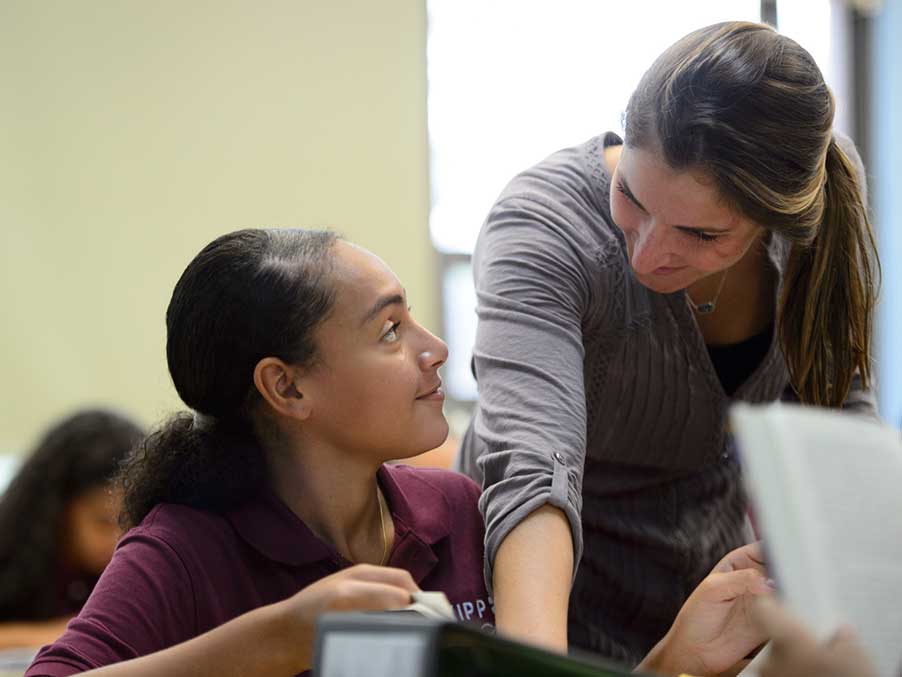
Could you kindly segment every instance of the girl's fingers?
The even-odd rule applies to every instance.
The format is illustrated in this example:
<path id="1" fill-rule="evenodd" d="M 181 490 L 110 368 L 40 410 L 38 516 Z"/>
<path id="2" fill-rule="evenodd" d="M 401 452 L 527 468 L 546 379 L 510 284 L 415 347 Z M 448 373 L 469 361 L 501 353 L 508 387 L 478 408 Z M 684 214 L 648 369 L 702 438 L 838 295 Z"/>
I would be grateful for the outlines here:
<path id="1" fill-rule="evenodd" d="M 341 611 L 371 611 L 397 609 L 403 608 L 412 602 L 410 591 L 391 584 L 361 580 L 348 580 L 342 582 L 341 586 L 337 589 L 329 605 L 330 610 Z"/>

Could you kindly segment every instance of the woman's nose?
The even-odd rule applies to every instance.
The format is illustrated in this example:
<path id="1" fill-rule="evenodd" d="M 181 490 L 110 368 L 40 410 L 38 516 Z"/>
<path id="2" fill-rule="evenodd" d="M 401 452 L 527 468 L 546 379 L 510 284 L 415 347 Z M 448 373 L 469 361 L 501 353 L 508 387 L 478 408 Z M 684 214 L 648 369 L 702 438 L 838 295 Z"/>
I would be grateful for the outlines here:
<path id="1" fill-rule="evenodd" d="M 668 254 L 667 239 L 660 231 L 660 229 L 652 225 L 648 225 L 636 230 L 631 255 L 631 266 L 637 273 L 648 274 L 666 264 Z"/>

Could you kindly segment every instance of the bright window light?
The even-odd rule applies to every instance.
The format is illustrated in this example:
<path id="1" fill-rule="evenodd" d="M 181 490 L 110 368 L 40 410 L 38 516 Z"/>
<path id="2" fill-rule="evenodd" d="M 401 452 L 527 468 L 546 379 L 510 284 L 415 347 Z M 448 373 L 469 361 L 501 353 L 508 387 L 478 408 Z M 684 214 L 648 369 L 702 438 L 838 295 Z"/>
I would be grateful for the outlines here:
<path id="1" fill-rule="evenodd" d="M 470 254 L 485 216 L 500 191 L 514 175 L 561 148 L 582 142 L 609 129 L 622 134 L 621 120 L 629 95 L 656 56 L 679 37 L 704 25 L 727 20 L 760 20 L 760 0 L 710 0 L 689 2 L 577 0 L 428 0 L 428 118 L 430 138 L 431 188 L 430 229 L 434 245 L 443 254 Z M 475 295 L 467 259 L 456 257 L 443 268 L 444 333 L 451 350 L 444 371 L 447 393 L 453 401 L 466 402 L 476 399 L 476 386 L 469 369 L 476 326 Z"/>
<path id="2" fill-rule="evenodd" d="M 623 110 L 634 87 L 654 58 L 675 40 L 694 29 L 723 20 L 760 20 L 760 0 L 696 0 L 692 2 L 565 0 L 428 0 L 429 28 L 427 56 L 429 89 L 428 116 L 430 139 L 432 196 L 430 226 L 433 242 L 441 253 L 471 253 L 482 221 L 497 196 L 512 176 L 557 150 L 578 143 L 607 130 L 620 131 Z"/>
<path id="3" fill-rule="evenodd" d="M 849 63 L 847 32 L 846 0 L 777 0 L 777 22 L 780 32 L 796 41 L 809 52 L 820 68 L 826 82 L 833 92 L 837 104 L 834 127 L 852 137 L 850 97 L 850 74 L 847 67 Z"/>

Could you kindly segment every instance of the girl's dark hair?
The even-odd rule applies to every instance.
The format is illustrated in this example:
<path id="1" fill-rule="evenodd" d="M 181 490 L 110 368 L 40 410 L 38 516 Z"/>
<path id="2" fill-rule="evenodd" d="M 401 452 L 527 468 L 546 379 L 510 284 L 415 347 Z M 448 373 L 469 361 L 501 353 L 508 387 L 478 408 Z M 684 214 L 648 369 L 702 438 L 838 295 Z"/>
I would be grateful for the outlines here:
<path id="1" fill-rule="evenodd" d="M 120 414 L 103 410 L 84 410 L 62 421 L 47 431 L 36 447 L 28 456 L 0 500 L 0 621 L 47 619 L 58 613 L 58 570 L 62 562 L 63 519 L 70 502 L 88 491 L 110 483 L 119 463 L 144 434 L 134 422 Z"/>
<path id="2" fill-rule="evenodd" d="M 251 419 L 251 407 L 260 399 L 253 383 L 253 371 L 260 360 L 271 355 L 295 365 L 309 365 L 317 358 L 313 332 L 330 313 L 335 293 L 326 276 L 330 269 L 330 251 L 338 236 L 324 231 L 247 229 L 223 235 L 206 246 L 190 263 L 176 284 L 166 315 L 168 368 L 179 397 L 194 411 L 176 414 L 139 444 L 124 464 L 117 480 L 124 489 L 123 528 L 137 525 L 155 505 L 168 501 L 218 511 L 253 497 L 268 481 L 265 455 L 256 440 Z"/>
<path id="3" fill-rule="evenodd" d="M 834 99 L 813 59 L 801 46 L 762 23 L 728 22 L 707 27 L 687 35 L 665 51 L 646 72 L 629 102 L 625 118 L 626 144 L 658 152 L 673 169 L 699 169 L 712 177 L 725 200 L 752 221 L 786 238 L 791 245 L 777 310 L 777 327 L 792 386 L 803 403 L 838 407 L 844 402 L 857 371 L 866 387 L 870 381 L 874 315 L 880 268 L 873 231 L 854 164 L 833 137 Z"/>

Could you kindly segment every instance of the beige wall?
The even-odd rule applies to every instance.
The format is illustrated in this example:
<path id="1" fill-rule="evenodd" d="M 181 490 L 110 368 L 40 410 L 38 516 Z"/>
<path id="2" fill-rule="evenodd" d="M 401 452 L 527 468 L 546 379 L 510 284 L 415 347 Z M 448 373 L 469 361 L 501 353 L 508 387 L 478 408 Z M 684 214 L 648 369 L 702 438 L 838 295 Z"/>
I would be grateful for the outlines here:
<path id="1" fill-rule="evenodd" d="M 0 453 L 21 451 L 50 420 L 84 403 L 116 404 L 150 423 L 179 405 L 165 368 L 163 316 L 174 282 L 191 257 L 215 235 L 246 226 L 333 226 L 386 259 L 405 283 L 418 316 L 434 329 L 438 323 L 436 279 L 427 230 L 428 202 L 424 0 L 164 1 L 111 0 L 63 1 L 2 0 L 0 7 L 0 279 L 2 294 Z"/>

